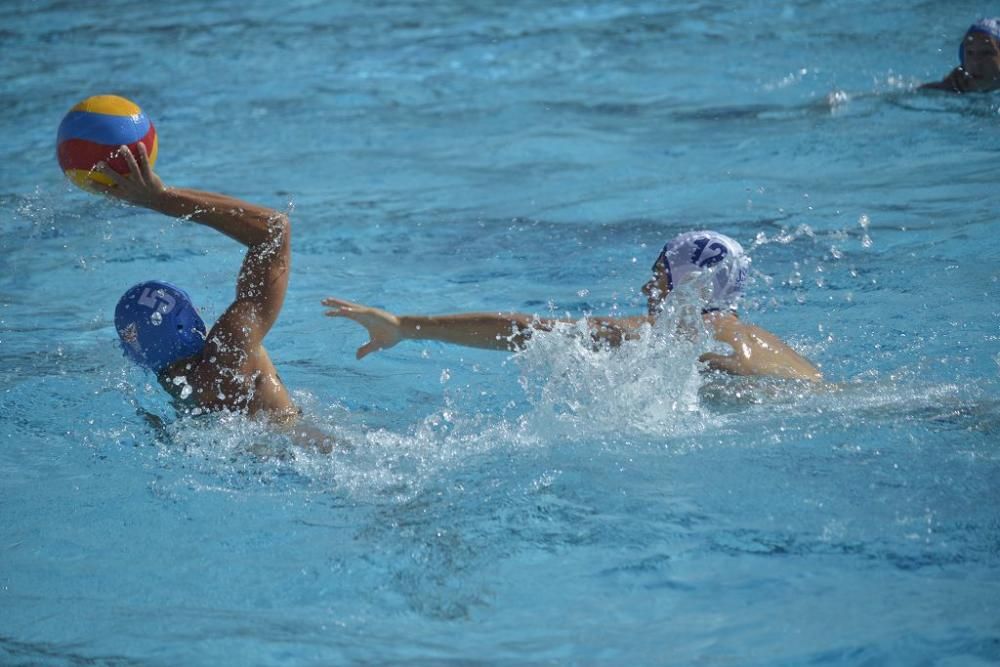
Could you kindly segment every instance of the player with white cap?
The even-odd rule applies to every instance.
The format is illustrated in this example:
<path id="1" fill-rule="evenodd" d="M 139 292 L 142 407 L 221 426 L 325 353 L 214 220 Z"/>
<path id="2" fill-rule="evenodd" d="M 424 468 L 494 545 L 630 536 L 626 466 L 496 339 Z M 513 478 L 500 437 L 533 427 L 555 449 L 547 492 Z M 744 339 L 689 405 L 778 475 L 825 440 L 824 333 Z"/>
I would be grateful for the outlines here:
<path id="1" fill-rule="evenodd" d="M 817 381 L 821 379 L 821 373 L 815 366 L 770 332 L 740 320 L 736 311 L 747 276 L 750 262 L 739 242 L 715 231 L 694 231 L 678 235 L 666 244 L 653 266 L 651 279 L 641 289 L 648 299 L 648 315 L 633 317 L 588 317 L 591 335 L 595 342 L 616 346 L 639 335 L 644 325 L 651 324 L 664 308 L 665 300 L 672 291 L 691 289 L 691 297 L 699 301 L 704 322 L 716 339 L 732 348 L 732 354 L 705 353 L 701 358 L 710 368 L 738 375 L 758 375 Z M 520 350 L 535 331 L 550 331 L 559 322 L 570 322 L 519 313 L 471 313 L 430 316 L 397 316 L 386 311 L 328 296 L 322 303 L 328 308 L 327 316 L 349 318 L 368 329 L 370 340 L 356 351 L 358 359 L 407 339 L 434 340 L 474 347 L 504 350 Z"/>

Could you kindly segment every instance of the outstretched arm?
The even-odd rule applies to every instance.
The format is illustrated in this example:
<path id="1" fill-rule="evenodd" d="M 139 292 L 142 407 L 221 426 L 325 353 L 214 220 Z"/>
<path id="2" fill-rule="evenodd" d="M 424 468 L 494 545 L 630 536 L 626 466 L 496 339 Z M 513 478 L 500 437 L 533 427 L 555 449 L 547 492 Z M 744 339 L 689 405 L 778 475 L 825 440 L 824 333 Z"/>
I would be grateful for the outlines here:
<path id="1" fill-rule="evenodd" d="M 215 357 L 221 366 L 233 368 L 242 367 L 274 323 L 281 309 L 287 287 L 290 264 L 290 223 L 287 216 L 277 211 L 220 194 L 195 190 L 166 187 L 152 169 L 143 145 L 139 144 L 137 158 L 123 146 L 121 151 L 131 171 L 127 177 L 118 174 L 105 165 L 98 166 L 99 171 L 109 177 L 115 185 L 104 189 L 107 195 L 174 217 L 183 217 L 215 229 L 247 246 L 247 251 L 236 285 L 236 298 L 212 329 L 205 352 Z"/>
<path id="2" fill-rule="evenodd" d="M 373 352 L 389 348 L 404 340 L 433 340 L 480 348 L 512 351 L 522 349 L 534 331 L 550 331 L 559 323 L 568 323 L 572 320 L 538 318 L 520 313 L 474 313 L 432 316 L 398 316 L 384 310 L 331 297 L 322 301 L 328 317 L 341 317 L 353 320 L 367 329 L 370 340 L 356 351 L 358 360 Z M 819 381 L 823 376 L 816 367 L 773 334 L 759 327 L 741 322 L 736 317 L 713 314 L 710 322 L 716 339 L 729 345 L 734 350 L 730 356 L 707 352 L 699 359 L 714 369 L 738 375 L 760 375 Z M 639 336 L 641 327 L 654 321 L 649 315 L 623 318 L 588 318 L 590 336 L 595 345 L 616 347 Z"/>
<path id="3" fill-rule="evenodd" d="M 976 80 L 961 67 L 955 67 L 942 81 L 929 82 L 921 85 L 918 89 L 941 90 L 959 93 L 971 92 L 977 89 Z"/>
<path id="4" fill-rule="evenodd" d="M 330 296 L 321 303 L 329 309 L 325 314 L 330 317 L 342 317 L 350 319 L 365 327 L 371 339 L 357 350 L 356 356 L 359 360 L 372 352 L 389 348 L 404 340 L 434 340 L 472 347 L 501 350 L 513 350 L 522 348 L 532 329 L 550 329 L 552 324 L 518 313 L 476 313 L 436 316 L 397 316 L 386 311 L 336 298 Z"/>
<path id="5" fill-rule="evenodd" d="M 359 323 L 368 330 L 370 340 L 356 351 L 358 360 L 373 352 L 391 347 L 403 340 L 432 340 L 479 348 L 510 351 L 522 349 L 534 331 L 550 331 L 558 323 L 572 321 L 547 318 L 540 318 L 522 313 L 471 313 L 427 316 L 411 315 L 398 316 L 383 310 L 331 297 L 321 302 L 329 309 L 325 314 L 330 317 L 344 317 Z M 591 336 L 595 343 L 604 343 L 616 346 L 633 335 L 634 330 L 649 318 L 595 318 L 590 320 Z"/>

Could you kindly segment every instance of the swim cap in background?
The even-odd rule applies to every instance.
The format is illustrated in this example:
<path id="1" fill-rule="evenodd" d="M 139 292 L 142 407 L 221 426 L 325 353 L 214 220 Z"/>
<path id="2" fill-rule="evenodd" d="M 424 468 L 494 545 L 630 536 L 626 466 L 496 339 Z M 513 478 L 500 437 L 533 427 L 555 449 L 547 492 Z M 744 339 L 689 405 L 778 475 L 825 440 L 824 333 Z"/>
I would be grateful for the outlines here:
<path id="1" fill-rule="evenodd" d="M 115 309 L 115 325 L 125 355 L 133 362 L 157 372 L 176 360 L 199 353 L 205 345 L 206 327 L 185 291 L 169 283 L 158 281 L 147 281 L 134 286 L 121 297 Z"/>
<path id="2" fill-rule="evenodd" d="M 665 245 L 656 262 L 663 260 L 672 290 L 705 271 L 712 271 L 712 280 L 705 310 L 735 310 L 748 274 L 750 260 L 744 253 L 742 246 L 732 238 L 713 231 L 696 231 L 680 234 Z"/>
<path id="3" fill-rule="evenodd" d="M 971 34 L 976 33 L 982 33 L 987 35 L 1000 42 L 1000 18 L 981 18 L 971 25 L 963 37 L 959 45 L 959 59 L 962 66 L 965 67 L 964 48 L 965 39 Z"/>

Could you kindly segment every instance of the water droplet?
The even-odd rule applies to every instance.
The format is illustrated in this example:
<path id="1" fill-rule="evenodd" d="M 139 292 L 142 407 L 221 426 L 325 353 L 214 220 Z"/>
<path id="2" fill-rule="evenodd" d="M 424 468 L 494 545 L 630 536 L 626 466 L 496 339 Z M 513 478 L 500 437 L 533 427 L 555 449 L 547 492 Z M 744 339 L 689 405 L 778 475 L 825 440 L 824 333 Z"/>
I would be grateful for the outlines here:
<path id="1" fill-rule="evenodd" d="M 155 326 L 159 326 L 162 322 L 162 316 L 159 311 L 155 311 L 151 314 L 150 319 L 151 323 Z"/>
<path id="2" fill-rule="evenodd" d="M 180 393 L 180 396 L 182 400 L 186 399 L 191 395 L 193 391 L 191 385 L 185 384 Z"/>

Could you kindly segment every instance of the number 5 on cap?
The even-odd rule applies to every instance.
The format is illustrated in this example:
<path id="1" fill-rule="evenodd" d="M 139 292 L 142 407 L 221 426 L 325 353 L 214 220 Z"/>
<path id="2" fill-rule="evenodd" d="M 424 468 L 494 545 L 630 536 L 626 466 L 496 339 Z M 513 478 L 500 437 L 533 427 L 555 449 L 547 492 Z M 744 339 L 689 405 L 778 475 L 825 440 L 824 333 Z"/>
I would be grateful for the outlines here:
<path id="1" fill-rule="evenodd" d="M 172 311 L 176 303 L 174 297 L 166 293 L 161 289 L 145 288 L 137 301 L 140 305 L 145 306 L 153 310 L 159 310 L 162 314 L 166 314 Z M 161 300 L 164 305 L 160 306 Z"/>

